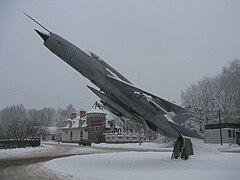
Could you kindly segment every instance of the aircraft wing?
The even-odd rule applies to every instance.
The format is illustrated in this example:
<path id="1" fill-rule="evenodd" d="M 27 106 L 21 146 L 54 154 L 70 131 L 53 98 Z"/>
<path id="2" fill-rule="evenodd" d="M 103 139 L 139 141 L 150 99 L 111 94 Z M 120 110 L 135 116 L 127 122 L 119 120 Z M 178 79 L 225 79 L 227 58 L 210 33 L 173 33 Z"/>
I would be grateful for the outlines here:
<path id="1" fill-rule="evenodd" d="M 129 94 L 129 92 L 136 96 L 144 96 L 146 99 L 148 101 L 158 107 L 159 107 L 160 111 L 159 112 L 163 114 L 170 114 L 171 117 L 170 118 L 175 122 L 180 125 L 185 122 L 185 121 L 191 117 L 190 113 L 184 108 L 176 104 L 159 97 L 153 94 L 139 88 L 133 85 L 118 78 L 112 76 L 108 76 L 109 81 L 110 81 L 123 89 L 125 89 Z"/>
<path id="2" fill-rule="evenodd" d="M 124 117 L 129 118 L 137 122 L 142 123 L 144 123 L 143 122 L 142 118 L 137 115 L 132 111 L 131 111 L 124 105 L 123 104 L 119 104 L 119 102 L 117 102 L 111 97 L 106 94 L 103 93 L 93 88 L 94 87 L 87 86 L 92 92 L 100 98 L 101 98 L 101 101 L 106 109 L 111 112 L 117 116 L 121 118 Z"/>

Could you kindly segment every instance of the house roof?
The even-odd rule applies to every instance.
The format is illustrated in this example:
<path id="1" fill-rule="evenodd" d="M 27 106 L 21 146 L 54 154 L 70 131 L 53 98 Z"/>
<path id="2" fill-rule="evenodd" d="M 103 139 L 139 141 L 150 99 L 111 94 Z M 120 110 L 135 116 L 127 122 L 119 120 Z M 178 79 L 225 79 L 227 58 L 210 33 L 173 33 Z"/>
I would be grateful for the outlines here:
<path id="1" fill-rule="evenodd" d="M 65 120 L 69 122 L 68 123 L 65 127 L 62 127 L 62 129 L 75 128 L 83 127 L 87 127 L 86 120 L 86 116 L 85 116 L 81 118 L 80 117 L 80 116 L 75 117 L 77 118 L 71 119 L 69 119 Z M 81 124 L 80 122 L 81 120 Z"/>
<path id="2" fill-rule="evenodd" d="M 49 134 L 56 134 L 56 132 L 57 132 L 59 128 L 57 127 L 44 127 L 44 130 Z"/>
<path id="3" fill-rule="evenodd" d="M 216 124 L 209 124 L 205 125 L 205 129 L 220 129 L 220 125 L 221 127 L 222 128 L 240 128 L 240 123 L 223 123 L 219 124 L 220 123 Z"/>
<path id="4" fill-rule="evenodd" d="M 86 114 L 95 113 L 107 114 L 104 110 L 93 108 L 92 109 L 86 112 Z"/>

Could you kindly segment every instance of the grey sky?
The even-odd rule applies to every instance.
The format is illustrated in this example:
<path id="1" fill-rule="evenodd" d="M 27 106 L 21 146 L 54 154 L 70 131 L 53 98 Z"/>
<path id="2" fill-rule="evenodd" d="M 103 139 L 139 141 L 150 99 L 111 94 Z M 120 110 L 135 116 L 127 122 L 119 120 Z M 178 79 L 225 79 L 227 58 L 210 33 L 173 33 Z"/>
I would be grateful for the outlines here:
<path id="1" fill-rule="evenodd" d="M 115 0 L 61 1 L 57 0 L 45 1 L 18 1 L 0 0 L 0 109 L 6 106 L 22 103 L 26 108 L 59 107 L 64 107 L 71 103 L 77 108 L 88 109 L 98 98 L 88 90 L 85 84 L 92 84 L 81 75 L 44 47 L 42 40 L 32 29 L 36 28 L 43 32 L 44 30 L 21 13 L 28 13 L 50 30 L 58 34 L 83 49 L 93 51 L 136 85 L 164 98 L 180 103 L 180 92 L 199 80 L 204 76 L 213 76 L 219 74 L 224 66 L 233 60 L 240 57 L 240 1 L 236 0 L 204 0 L 198 1 L 192 0 L 167 0 L 163 1 L 149 0 L 139 0 L 125 1 Z"/>

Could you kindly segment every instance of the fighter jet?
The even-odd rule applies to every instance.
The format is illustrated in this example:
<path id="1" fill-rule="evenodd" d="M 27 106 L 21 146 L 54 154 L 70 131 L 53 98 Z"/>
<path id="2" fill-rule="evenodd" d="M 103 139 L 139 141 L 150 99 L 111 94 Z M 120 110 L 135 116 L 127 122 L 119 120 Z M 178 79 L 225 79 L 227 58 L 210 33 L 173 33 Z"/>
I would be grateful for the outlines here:
<path id="1" fill-rule="evenodd" d="M 202 138 L 197 132 L 186 128 L 180 125 L 183 123 L 190 117 L 188 111 L 184 108 L 135 86 L 126 78 L 100 58 L 100 57 L 92 52 L 86 52 L 80 49 L 73 44 L 62 37 L 52 32 L 51 32 L 34 19 L 25 13 L 24 14 L 41 26 L 46 32 L 46 34 L 35 29 L 38 35 L 42 38 L 44 46 L 45 46 L 54 54 L 81 74 L 99 88 L 99 90 L 89 86 L 88 87 L 91 91 L 100 98 L 102 103 L 106 109 L 122 119 L 126 118 L 141 123 L 145 123 L 153 130 L 167 137 L 176 138 L 180 135 L 198 138 Z"/>

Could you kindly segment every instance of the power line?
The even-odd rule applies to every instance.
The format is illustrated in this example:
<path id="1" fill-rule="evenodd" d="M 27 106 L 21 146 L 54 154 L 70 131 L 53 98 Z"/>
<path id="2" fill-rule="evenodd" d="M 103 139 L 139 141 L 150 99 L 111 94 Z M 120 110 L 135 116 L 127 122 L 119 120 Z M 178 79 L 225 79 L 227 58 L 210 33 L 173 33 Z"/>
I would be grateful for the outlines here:
<path id="1" fill-rule="evenodd" d="M 69 98 L 71 97 L 56 96 L 54 95 L 49 95 L 38 93 L 24 91 L 18 90 L 18 91 L 6 88 L 2 89 L 0 89 L 0 93 L 3 94 L 13 95 L 27 97 L 33 98 L 42 99 L 50 101 L 68 102 L 74 102 L 78 103 L 83 101 L 88 103 L 89 99 L 87 99 L 76 97 Z"/>

